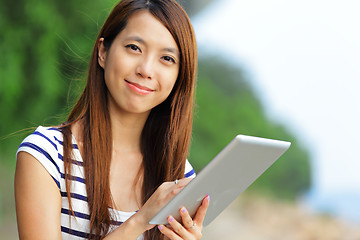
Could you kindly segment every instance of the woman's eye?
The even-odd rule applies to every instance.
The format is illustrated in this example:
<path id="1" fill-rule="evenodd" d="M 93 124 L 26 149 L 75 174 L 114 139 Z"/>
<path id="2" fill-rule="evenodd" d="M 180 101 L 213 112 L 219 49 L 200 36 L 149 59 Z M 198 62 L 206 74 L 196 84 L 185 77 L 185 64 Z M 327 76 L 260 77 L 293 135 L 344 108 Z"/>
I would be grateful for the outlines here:
<path id="1" fill-rule="evenodd" d="M 140 51 L 140 48 L 137 46 L 133 44 L 128 44 L 130 45 L 126 45 L 126 48 L 128 48 L 134 51 Z"/>
<path id="2" fill-rule="evenodd" d="M 169 56 L 164 56 L 163 58 L 165 61 L 175 63 L 175 59 Z"/>

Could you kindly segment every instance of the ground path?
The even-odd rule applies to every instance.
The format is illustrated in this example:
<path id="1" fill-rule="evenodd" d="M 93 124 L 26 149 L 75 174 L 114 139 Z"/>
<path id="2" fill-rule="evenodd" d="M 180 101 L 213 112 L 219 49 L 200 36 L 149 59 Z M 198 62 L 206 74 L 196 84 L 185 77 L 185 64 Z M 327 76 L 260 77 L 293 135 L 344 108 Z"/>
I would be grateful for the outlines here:
<path id="1" fill-rule="evenodd" d="M 206 240 L 360 240 L 360 223 L 347 223 L 341 220 L 332 218 L 333 217 L 322 215 L 318 215 L 294 203 L 252 196 L 242 196 L 226 209 L 217 219 L 204 229 L 203 239 Z"/>

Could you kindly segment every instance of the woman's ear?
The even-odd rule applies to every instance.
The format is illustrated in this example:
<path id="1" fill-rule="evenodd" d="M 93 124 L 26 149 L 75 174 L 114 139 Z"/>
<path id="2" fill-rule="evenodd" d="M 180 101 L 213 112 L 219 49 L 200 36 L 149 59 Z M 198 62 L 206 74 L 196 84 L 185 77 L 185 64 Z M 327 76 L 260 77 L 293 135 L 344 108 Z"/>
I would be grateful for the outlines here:
<path id="1" fill-rule="evenodd" d="M 106 50 L 104 44 L 104 38 L 100 38 L 98 42 L 98 62 L 100 66 L 104 69 L 105 68 L 106 54 Z"/>

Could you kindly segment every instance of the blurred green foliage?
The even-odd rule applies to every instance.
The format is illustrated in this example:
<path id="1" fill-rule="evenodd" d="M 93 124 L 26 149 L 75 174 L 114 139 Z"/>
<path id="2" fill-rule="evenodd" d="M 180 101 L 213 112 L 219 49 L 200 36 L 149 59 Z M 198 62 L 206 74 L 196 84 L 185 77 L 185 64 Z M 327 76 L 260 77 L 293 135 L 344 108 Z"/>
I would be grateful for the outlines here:
<path id="1" fill-rule="evenodd" d="M 0 150 L 1 154 L 0 161 L 14 165 L 14 151 L 24 136 L 24 132 L 8 138 L 7 135 L 26 128 L 36 126 L 41 124 L 46 125 L 57 124 L 63 120 L 74 98 L 79 92 L 77 80 L 84 76 L 88 59 L 99 28 L 115 2 L 107 0 L 89 2 L 82 0 L 67 0 L 63 1 L 53 0 L 40 1 L 36 0 L 18 0 L 14 1 L 0 0 L 0 28 L 2 32 L 0 38 L 0 49 L 2 53 L 0 60 L 0 107 L 1 111 L 0 118 Z"/>
<path id="2" fill-rule="evenodd" d="M 193 137 L 193 141 L 190 156 L 195 169 L 199 170 L 203 167 L 231 140 L 238 134 L 242 134 L 276 139 L 290 141 L 292 142 L 290 149 L 252 185 L 251 189 L 279 197 L 292 199 L 309 188 L 310 182 L 310 172 L 309 157 L 307 152 L 296 139 L 296 137 L 284 126 L 270 120 L 265 114 L 262 105 L 249 84 L 249 80 L 240 68 L 231 64 L 220 57 L 215 55 L 208 55 L 199 59 L 199 70 L 197 94 L 196 98 L 197 106 L 195 113 Z"/>
<path id="3" fill-rule="evenodd" d="M 15 154 L 17 147 L 28 132 L 23 132 L 10 136 L 8 135 L 23 129 L 40 125 L 58 124 L 62 122 L 76 99 L 82 86 L 89 56 L 98 31 L 115 2 L 108 0 L 97 1 L 69 0 L 58 1 L 54 0 L 41 1 L 37 0 L 18 0 L 14 1 L 0 0 L 0 49 L 2 53 L 0 60 L 0 160 L 2 167 L 13 168 L 15 164 Z M 293 143 L 289 151 L 279 160 L 256 182 L 252 188 L 266 192 L 272 192 L 281 197 L 294 197 L 309 187 L 310 181 L 309 155 L 296 140 L 295 136 L 282 125 L 269 120 L 265 115 L 261 104 L 248 83 L 247 79 L 239 68 L 231 65 L 217 56 L 208 56 L 200 59 L 193 141 L 190 158 L 197 172 L 211 159 L 238 133 L 287 140 Z"/>

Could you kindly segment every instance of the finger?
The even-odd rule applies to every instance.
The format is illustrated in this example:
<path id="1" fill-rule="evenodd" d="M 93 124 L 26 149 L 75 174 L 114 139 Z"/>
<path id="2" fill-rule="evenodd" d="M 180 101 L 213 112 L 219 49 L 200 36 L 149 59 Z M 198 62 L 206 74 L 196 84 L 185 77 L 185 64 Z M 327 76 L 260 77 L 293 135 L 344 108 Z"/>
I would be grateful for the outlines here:
<path id="1" fill-rule="evenodd" d="M 192 179 L 188 178 L 182 178 L 184 179 L 177 180 L 173 182 L 171 182 L 172 184 L 172 193 L 173 195 L 177 195 Z"/>
<path id="2" fill-rule="evenodd" d="M 193 235 L 195 239 L 200 239 L 202 238 L 202 234 L 201 232 L 202 228 L 197 226 L 195 222 L 191 217 L 185 207 L 182 207 L 180 210 L 180 214 L 182 219 L 182 223 L 186 230 L 187 231 Z"/>
<path id="3" fill-rule="evenodd" d="M 172 198 L 183 188 L 183 183 L 180 183 L 180 180 L 178 184 L 174 184 L 174 182 L 165 182 L 159 186 L 158 190 L 160 193 L 159 199 L 161 199 L 165 200 L 165 202 L 169 201 Z"/>
<path id="4" fill-rule="evenodd" d="M 194 226 L 194 223 L 187 210 L 185 207 L 182 207 L 180 210 L 180 214 L 182 221 L 184 227 L 189 230 Z"/>
<path id="5" fill-rule="evenodd" d="M 209 207 L 210 197 L 208 194 L 203 200 L 201 205 L 197 211 L 197 212 L 194 218 L 194 222 L 199 226 L 202 227 L 203 223 L 208 207 Z"/>
<path id="6" fill-rule="evenodd" d="M 185 187 L 190 181 L 191 183 L 192 178 L 185 178 L 178 180 L 178 181 L 177 185 L 180 187 Z"/>
<path id="7" fill-rule="evenodd" d="M 158 228 L 162 234 L 163 234 L 167 237 L 172 240 L 181 240 L 181 239 L 174 231 L 167 227 L 163 225 L 158 225 Z"/>
<path id="8" fill-rule="evenodd" d="M 168 222 L 173 229 L 173 231 L 183 239 L 190 239 L 191 235 L 191 233 L 186 229 L 185 229 L 183 225 L 182 225 L 175 219 L 171 216 L 168 217 Z"/>

